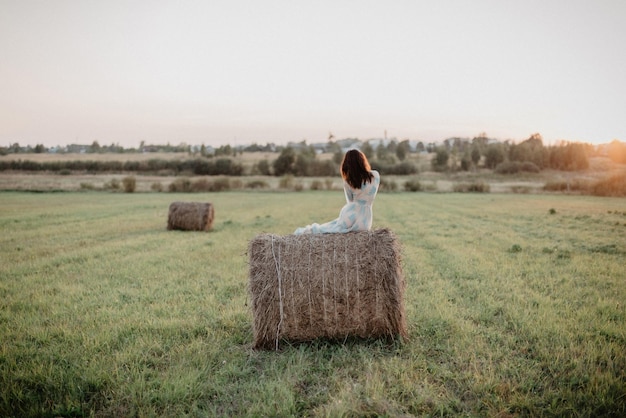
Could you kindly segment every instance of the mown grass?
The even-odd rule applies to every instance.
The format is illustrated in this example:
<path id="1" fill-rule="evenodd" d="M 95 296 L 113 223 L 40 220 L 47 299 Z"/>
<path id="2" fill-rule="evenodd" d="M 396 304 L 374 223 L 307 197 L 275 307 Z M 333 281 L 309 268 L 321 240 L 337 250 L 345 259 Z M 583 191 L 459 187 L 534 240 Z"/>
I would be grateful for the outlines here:
<path id="1" fill-rule="evenodd" d="M 403 265 L 408 284 L 406 302 L 410 340 L 393 343 L 351 340 L 341 344 L 323 341 L 284 347 L 280 352 L 253 351 L 247 283 L 247 242 L 261 231 L 287 234 L 307 222 L 334 219 L 344 200 L 339 191 L 312 191 L 300 193 L 238 192 L 208 194 L 0 193 L 1 261 L 0 273 L 0 416 L 624 416 L 626 412 L 626 199 L 561 196 L 458 194 L 380 194 L 375 204 L 375 226 L 394 229 L 403 245 Z M 169 202 L 190 199 L 211 201 L 216 207 L 215 230 L 209 233 L 165 231 Z"/>

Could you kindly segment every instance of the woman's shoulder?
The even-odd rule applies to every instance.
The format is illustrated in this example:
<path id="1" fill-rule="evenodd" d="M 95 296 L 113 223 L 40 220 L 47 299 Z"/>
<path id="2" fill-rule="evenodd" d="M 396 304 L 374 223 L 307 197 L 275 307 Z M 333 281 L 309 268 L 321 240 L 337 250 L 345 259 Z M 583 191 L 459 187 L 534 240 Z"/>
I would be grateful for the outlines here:
<path id="1" fill-rule="evenodd" d="M 379 171 L 373 170 L 370 171 L 370 172 L 375 178 L 379 178 L 380 176 L 381 175 L 377 172 Z"/>

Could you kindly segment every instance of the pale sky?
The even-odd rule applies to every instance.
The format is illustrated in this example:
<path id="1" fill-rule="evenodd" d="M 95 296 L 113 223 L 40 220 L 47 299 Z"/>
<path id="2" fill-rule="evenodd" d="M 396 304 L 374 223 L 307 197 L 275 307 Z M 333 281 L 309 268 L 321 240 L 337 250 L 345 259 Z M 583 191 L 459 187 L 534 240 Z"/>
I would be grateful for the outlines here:
<path id="1" fill-rule="evenodd" d="M 539 132 L 547 143 L 560 140 L 600 143 L 626 139 L 626 0 L 382 0 L 252 1 L 222 0 L 173 1 L 151 0 L 0 0 L 0 145 L 64 145 L 69 143 L 138 146 L 141 140 L 151 144 L 178 143 L 216 145 L 297 141 L 324 142 L 331 131 L 336 139 L 351 137 L 367 139 L 384 137 L 432 142 L 455 136 L 472 137 L 484 131 L 493 139 L 521 141 Z"/>

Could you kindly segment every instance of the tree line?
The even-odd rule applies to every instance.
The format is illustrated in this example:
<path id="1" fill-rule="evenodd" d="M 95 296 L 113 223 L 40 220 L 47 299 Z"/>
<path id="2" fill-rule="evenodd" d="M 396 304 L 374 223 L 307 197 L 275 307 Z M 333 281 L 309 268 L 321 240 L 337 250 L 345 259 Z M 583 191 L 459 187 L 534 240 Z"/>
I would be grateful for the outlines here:
<path id="1" fill-rule="evenodd" d="M 73 172 L 85 172 L 95 174 L 99 173 L 124 172 L 143 174 L 159 174 L 178 175 L 183 174 L 206 175 L 222 175 L 239 176 L 244 174 L 243 165 L 229 158 L 219 158 L 215 159 L 203 158 L 191 158 L 193 159 L 179 160 L 151 159 L 146 161 L 128 161 L 124 162 L 118 161 L 81 160 L 67 161 L 52 161 L 40 162 L 29 160 L 0 161 L 0 171 L 15 170 L 39 172 L 44 171 L 62 174 L 69 174 Z"/>
<path id="2" fill-rule="evenodd" d="M 0 161 L 0 171 L 14 170 L 27 171 L 46 171 L 64 174 L 78 171 L 91 173 L 114 172 L 173 175 L 189 174 L 196 175 L 219 175 L 240 176 L 249 174 L 282 176 L 286 175 L 322 177 L 336 175 L 345 150 L 350 147 L 359 148 L 368 158 L 374 168 L 387 175 L 409 175 L 418 173 L 420 168 L 415 163 L 416 159 L 411 157 L 415 153 L 431 156 L 430 161 L 431 168 L 436 171 L 466 171 L 484 168 L 503 174 L 513 174 L 521 171 L 536 172 L 545 169 L 551 169 L 572 171 L 589 168 L 589 157 L 597 152 L 590 144 L 563 142 L 557 145 L 545 146 L 540 134 L 535 134 L 520 143 L 498 142 L 482 134 L 471 139 L 457 138 L 448 139 L 439 144 L 419 142 L 413 146 L 408 140 L 371 143 L 352 139 L 309 145 L 305 141 L 285 146 L 270 144 L 263 146 L 255 144 L 245 147 L 222 146 L 209 153 L 204 146 L 194 151 L 184 146 L 172 147 L 173 152 L 188 152 L 191 158 L 179 160 L 153 159 L 145 161 L 109 161 L 85 160 L 40 162 L 29 160 Z M 273 161 L 265 159 L 257 162 L 248 170 L 235 157 L 242 152 L 271 152 L 278 155 Z M 618 163 L 626 163 L 626 145 L 614 140 L 609 146 L 609 156 Z M 319 152 L 332 153 L 332 159 L 318 159 Z M 90 152 L 105 152 L 95 143 L 90 146 Z"/>
<path id="3" fill-rule="evenodd" d="M 485 168 L 491 169 L 503 174 L 509 174 L 521 171 L 539 172 L 544 169 L 552 169 L 568 171 L 583 170 L 589 168 L 589 156 L 595 154 L 594 146 L 588 144 L 563 142 L 557 145 L 545 146 L 540 134 L 533 134 L 532 136 L 518 144 L 507 142 L 493 142 L 485 137 L 477 137 L 470 141 L 459 140 L 451 144 L 447 143 L 435 149 L 435 156 L 432 163 L 434 171 L 462 170 L 466 171 L 481 165 Z"/>

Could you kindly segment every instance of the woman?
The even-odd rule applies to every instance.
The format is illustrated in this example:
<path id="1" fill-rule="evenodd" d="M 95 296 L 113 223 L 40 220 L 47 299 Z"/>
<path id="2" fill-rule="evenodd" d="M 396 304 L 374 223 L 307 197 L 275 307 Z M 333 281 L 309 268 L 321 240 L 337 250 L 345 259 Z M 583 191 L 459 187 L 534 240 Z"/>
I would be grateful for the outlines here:
<path id="1" fill-rule="evenodd" d="M 341 233 L 355 231 L 366 231 L 371 229 L 372 223 L 372 206 L 380 184 L 380 176 L 377 171 L 372 170 L 366 157 L 361 151 L 355 149 L 347 151 L 341 165 L 341 174 L 344 181 L 344 190 L 347 203 L 343 206 L 337 219 L 320 225 L 316 223 L 296 229 L 295 234 L 314 233 Z"/>

